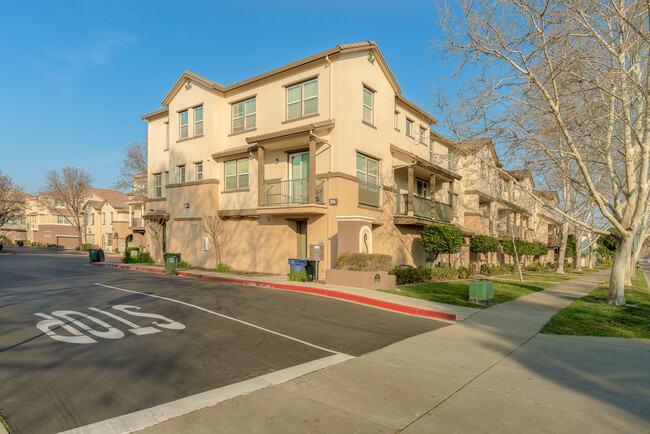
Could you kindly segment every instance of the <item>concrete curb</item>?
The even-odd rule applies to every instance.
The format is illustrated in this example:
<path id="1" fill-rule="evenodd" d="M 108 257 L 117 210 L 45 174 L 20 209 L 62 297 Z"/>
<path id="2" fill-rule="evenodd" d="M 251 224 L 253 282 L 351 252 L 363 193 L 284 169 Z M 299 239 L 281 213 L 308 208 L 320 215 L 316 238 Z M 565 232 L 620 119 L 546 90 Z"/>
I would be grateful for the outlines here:
<path id="1" fill-rule="evenodd" d="M 192 278 L 225 282 L 251 286 L 285 290 L 307 293 L 344 300 L 408 314 L 425 317 L 456 321 L 457 317 L 455 314 L 446 313 L 422 309 L 351 294 L 331 290 L 295 285 L 273 283 L 208 275 L 197 273 L 190 273 L 182 271 L 177 271 L 178 276 Z M 91 265 L 112 268 L 116 268 L 157 273 L 164 273 L 163 269 L 147 267 L 137 267 L 119 264 L 101 263 L 96 262 Z"/>

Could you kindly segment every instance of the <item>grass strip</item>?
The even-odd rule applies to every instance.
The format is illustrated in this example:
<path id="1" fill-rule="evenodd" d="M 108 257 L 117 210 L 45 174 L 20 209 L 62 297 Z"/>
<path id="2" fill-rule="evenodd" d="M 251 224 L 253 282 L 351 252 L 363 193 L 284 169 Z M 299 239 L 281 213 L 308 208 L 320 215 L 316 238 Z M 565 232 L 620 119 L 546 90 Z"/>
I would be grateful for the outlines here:
<path id="1" fill-rule="evenodd" d="M 436 282 L 404 286 L 394 289 L 385 289 L 381 291 L 399 295 L 422 299 L 441 303 L 479 308 L 486 308 L 486 306 L 476 304 L 468 302 L 469 290 L 469 283 L 476 280 L 463 280 L 443 282 Z M 495 304 L 507 302 L 528 294 L 546 289 L 554 285 L 553 283 L 545 282 L 512 282 L 508 281 L 492 280 L 494 289 L 494 294 Z"/>
<path id="2" fill-rule="evenodd" d="M 540 332 L 547 334 L 633 338 L 650 339 L 650 292 L 642 271 L 638 270 L 630 286 L 625 287 L 626 306 L 607 305 L 608 283 L 600 285 L 586 295 L 558 313 L 545 326 Z"/>

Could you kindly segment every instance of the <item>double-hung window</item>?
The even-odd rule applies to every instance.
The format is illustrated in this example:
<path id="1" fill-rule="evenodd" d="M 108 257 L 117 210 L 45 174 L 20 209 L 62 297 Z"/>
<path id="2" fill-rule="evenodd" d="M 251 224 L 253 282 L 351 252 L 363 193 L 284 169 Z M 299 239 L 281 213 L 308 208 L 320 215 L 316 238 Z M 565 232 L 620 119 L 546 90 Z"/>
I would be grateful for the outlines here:
<path id="1" fill-rule="evenodd" d="M 411 136 L 412 136 L 413 122 L 413 121 L 407 118 L 406 121 L 406 132 L 405 130 L 406 135 Z"/>
<path id="2" fill-rule="evenodd" d="M 184 111 L 179 113 L 179 120 L 180 128 L 179 135 L 180 139 L 183 139 L 188 138 L 188 111 L 186 110 Z"/>
<path id="3" fill-rule="evenodd" d="M 57 224 L 67 224 L 66 218 L 63 216 L 59 215 L 58 217 L 57 215 Z"/>
<path id="4" fill-rule="evenodd" d="M 286 120 L 294 119 L 317 113 L 318 109 L 318 83 L 317 78 L 309 81 L 288 87 L 286 93 L 287 105 Z"/>
<path id="5" fill-rule="evenodd" d="M 178 177 L 179 183 L 183 183 L 186 182 L 186 174 L 185 167 L 184 165 L 178 167 L 179 172 Z"/>
<path id="6" fill-rule="evenodd" d="M 374 92 L 367 88 L 363 86 L 363 121 L 367 123 L 372 125 L 374 121 L 374 114 L 373 110 L 374 104 Z"/>
<path id="7" fill-rule="evenodd" d="M 457 172 L 458 160 L 459 159 L 457 154 L 450 149 L 448 149 L 448 169 L 453 172 L 455 173 Z"/>
<path id="8" fill-rule="evenodd" d="M 202 181 L 203 179 L 203 164 L 201 163 L 196 163 L 195 165 L 195 169 L 196 181 Z"/>
<path id="9" fill-rule="evenodd" d="M 162 197 L 162 186 L 161 179 L 162 175 L 159 173 L 154 175 L 154 198 L 158 198 Z"/>
<path id="10" fill-rule="evenodd" d="M 249 162 L 248 158 L 242 158 L 242 159 L 226 161 L 225 163 L 225 190 L 236 190 L 249 188 Z"/>
<path id="11" fill-rule="evenodd" d="M 357 176 L 359 180 L 368 184 L 374 185 L 378 185 L 378 160 L 361 154 L 357 154 Z"/>
<path id="12" fill-rule="evenodd" d="M 421 144 L 425 144 L 425 139 L 426 129 L 422 127 L 420 127 L 419 130 L 419 141 Z"/>
<path id="13" fill-rule="evenodd" d="M 203 107 L 201 106 L 199 107 L 194 108 L 194 120 L 193 118 L 194 124 L 194 136 L 199 136 L 203 134 Z"/>
<path id="14" fill-rule="evenodd" d="M 55 199 L 54 202 L 54 206 L 57 207 L 63 207 L 65 206 L 64 201 L 59 199 Z"/>
<path id="15" fill-rule="evenodd" d="M 232 104 L 232 133 L 240 132 L 246 130 L 252 129 L 256 127 L 256 98 L 252 98 L 247 100 Z"/>

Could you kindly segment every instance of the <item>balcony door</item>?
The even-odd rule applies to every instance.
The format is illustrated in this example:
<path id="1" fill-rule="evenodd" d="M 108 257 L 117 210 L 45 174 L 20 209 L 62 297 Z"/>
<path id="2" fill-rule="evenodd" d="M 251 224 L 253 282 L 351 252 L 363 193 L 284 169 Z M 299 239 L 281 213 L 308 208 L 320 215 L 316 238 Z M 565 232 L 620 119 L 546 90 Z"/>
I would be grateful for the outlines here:
<path id="1" fill-rule="evenodd" d="M 290 191 L 291 203 L 309 203 L 309 153 L 307 152 L 290 154 L 289 158 L 290 162 Z"/>

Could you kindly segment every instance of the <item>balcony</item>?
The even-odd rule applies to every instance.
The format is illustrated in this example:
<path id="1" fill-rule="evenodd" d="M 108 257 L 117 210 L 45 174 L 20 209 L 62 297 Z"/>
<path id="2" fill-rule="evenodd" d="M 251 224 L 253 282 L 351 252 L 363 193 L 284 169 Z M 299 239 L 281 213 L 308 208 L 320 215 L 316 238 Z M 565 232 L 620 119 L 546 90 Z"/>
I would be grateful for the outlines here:
<path id="1" fill-rule="evenodd" d="M 263 182 L 263 199 L 262 206 L 269 206 L 301 205 L 313 203 L 318 204 L 324 204 L 324 180 L 316 180 L 316 192 L 314 200 L 310 200 L 309 193 L 309 179 L 294 179 L 296 180 L 273 181 Z"/>
<path id="2" fill-rule="evenodd" d="M 426 198 L 420 197 L 413 195 L 413 216 L 423 218 L 432 219 L 431 210 L 431 200 Z M 451 222 L 452 209 L 450 205 L 442 203 L 436 202 L 434 204 L 434 214 L 433 219 L 447 223 Z M 399 194 L 397 202 L 397 215 L 408 215 L 408 194 Z"/>
<path id="3" fill-rule="evenodd" d="M 142 218 L 131 218 L 129 227 L 133 230 L 142 229 L 144 229 L 144 223 Z"/>
<path id="4" fill-rule="evenodd" d="M 373 184 L 362 181 L 359 181 L 358 192 L 358 198 L 359 204 L 362 204 L 379 208 L 380 204 L 380 186 L 376 184 Z"/>

